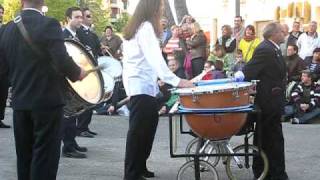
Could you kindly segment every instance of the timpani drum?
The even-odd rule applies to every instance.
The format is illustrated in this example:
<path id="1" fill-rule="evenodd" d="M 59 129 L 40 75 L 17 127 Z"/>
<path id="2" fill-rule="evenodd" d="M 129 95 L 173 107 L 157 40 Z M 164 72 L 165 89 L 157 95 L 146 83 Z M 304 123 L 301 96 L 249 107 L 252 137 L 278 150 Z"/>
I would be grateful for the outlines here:
<path id="1" fill-rule="evenodd" d="M 179 94 L 180 98 L 180 103 L 184 108 L 193 110 L 196 112 L 198 110 L 209 110 L 211 109 L 228 110 L 244 108 L 250 106 L 249 95 L 249 91 L 252 86 L 252 83 L 246 82 L 231 82 L 227 79 L 217 81 L 213 80 L 209 81 L 203 85 L 192 88 L 177 89 L 173 92 Z M 192 130 L 200 137 L 212 140 L 219 140 L 229 138 L 233 135 L 237 134 L 246 121 L 247 114 L 243 113 L 199 114 L 193 114 L 185 115 L 186 120 Z"/>

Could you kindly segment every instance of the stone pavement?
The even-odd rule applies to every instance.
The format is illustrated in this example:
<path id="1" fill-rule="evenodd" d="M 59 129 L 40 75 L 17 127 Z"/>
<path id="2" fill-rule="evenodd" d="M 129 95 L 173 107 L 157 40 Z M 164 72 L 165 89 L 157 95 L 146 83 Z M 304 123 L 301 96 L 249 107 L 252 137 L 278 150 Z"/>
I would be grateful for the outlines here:
<path id="1" fill-rule="evenodd" d="M 88 147 L 89 151 L 87 154 L 88 158 L 84 160 L 61 158 L 57 180 L 122 180 L 123 174 L 123 170 L 126 132 L 128 127 L 128 118 L 117 116 L 94 116 L 91 129 L 98 132 L 100 134 L 93 139 L 85 138 L 77 138 L 80 145 Z M 292 125 L 284 122 L 283 126 L 286 146 L 286 154 L 287 170 L 291 180 L 320 180 L 320 145 L 319 141 L 320 133 L 320 124 L 306 125 Z M 186 160 L 182 158 L 170 158 L 169 152 L 168 123 L 167 118 L 161 118 L 158 129 L 151 157 L 148 163 L 148 167 L 155 172 L 157 177 L 153 180 L 174 180 L 179 169 Z M 11 129 L 0 129 L 0 180 L 16 180 L 15 153 L 12 127 Z M 183 136 L 179 137 L 179 149 L 181 153 L 186 145 L 191 140 L 191 136 Z M 218 169 L 219 176 L 221 180 L 227 179 L 223 168 L 220 162 Z M 7 110 L 5 123 L 12 124 L 12 113 L 10 109 Z M 239 136 L 231 139 L 233 145 L 241 144 L 242 142 Z"/>

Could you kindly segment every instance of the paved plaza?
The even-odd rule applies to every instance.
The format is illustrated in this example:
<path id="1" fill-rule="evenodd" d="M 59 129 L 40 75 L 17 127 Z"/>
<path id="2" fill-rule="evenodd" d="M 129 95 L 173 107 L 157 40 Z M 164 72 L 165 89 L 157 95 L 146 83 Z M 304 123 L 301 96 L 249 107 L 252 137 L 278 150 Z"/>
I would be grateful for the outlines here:
<path id="1" fill-rule="evenodd" d="M 61 158 L 58 174 L 58 180 L 122 180 L 123 176 L 123 170 L 126 132 L 128 127 L 128 118 L 120 116 L 95 116 L 91 125 L 91 129 L 98 132 L 100 134 L 93 139 L 85 138 L 77 138 L 80 145 L 88 147 L 89 150 L 87 159 L 73 159 Z M 320 133 L 320 124 L 306 125 L 292 125 L 288 123 L 283 123 L 286 147 L 286 158 L 287 170 L 291 180 L 320 180 L 320 145 L 319 141 Z M 169 151 L 169 143 L 168 122 L 168 118 L 161 118 L 159 124 L 154 146 L 151 157 L 148 163 L 149 168 L 155 171 L 157 177 L 153 180 L 174 180 L 179 169 L 186 160 L 182 158 L 170 158 Z M 0 180 L 16 180 L 16 162 L 13 133 L 12 129 L 0 129 Z M 178 150 L 182 152 L 186 145 L 191 139 L 190 135 L 179 136 Z M 227 180 L 222 163 L 220 163 L 217 168 L 221 180 Z M 5 123 L 12 124 L 12 113 L 11 109 L 7 109 Z M 232 145 L 242 144 L 242 138 L 234 137 L 232 140 Z"/>

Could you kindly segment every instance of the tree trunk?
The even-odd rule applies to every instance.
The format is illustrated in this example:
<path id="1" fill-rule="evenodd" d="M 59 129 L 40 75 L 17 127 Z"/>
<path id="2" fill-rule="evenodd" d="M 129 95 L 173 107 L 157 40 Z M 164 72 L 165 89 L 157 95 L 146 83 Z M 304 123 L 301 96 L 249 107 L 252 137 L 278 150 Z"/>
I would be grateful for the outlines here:
<path id="1" fill-rule="evenodd" d="M 174 0 L 174 4 L 176 11 L 178 23 L 180 23 L 182 19 L 184 16 L 189 14 L 186 2 L 186 0 Z"/>
<path id="2" fill-rule="evenodd" d="M 175 24 L 174 18 L 172 12 L 170 8 L 169 1 L 170 0 L 164 0 L 164 4 L 165 8 L 164 16 L 167 18 L 168 22 L 168 27 L 170 27 Z"/>

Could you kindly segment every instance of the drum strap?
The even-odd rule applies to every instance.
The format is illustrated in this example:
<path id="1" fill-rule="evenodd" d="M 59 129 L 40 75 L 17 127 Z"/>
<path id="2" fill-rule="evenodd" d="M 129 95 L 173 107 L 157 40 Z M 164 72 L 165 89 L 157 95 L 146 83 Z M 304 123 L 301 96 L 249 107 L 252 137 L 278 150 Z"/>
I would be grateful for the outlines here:
<path id="1" fill-rule="evenodd" d="M 39 57 L 43 58 L 46 56 L 40 50 L 33 42 L 30 35 L 29 34 L 25 27 L 23 23 L 22 18 L 19 14 L 18 16 L 14 18 L 14 22 L 17 26 L 20 32 L 24 39 L 28 44 L 30 47 Z M 57 68 L 53 63 L 51 60 L 50 62 L 49 62 L 54 70 L 59 74 L 60 74 Z"/>

